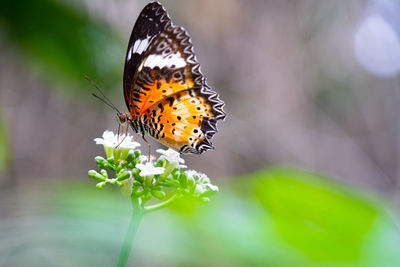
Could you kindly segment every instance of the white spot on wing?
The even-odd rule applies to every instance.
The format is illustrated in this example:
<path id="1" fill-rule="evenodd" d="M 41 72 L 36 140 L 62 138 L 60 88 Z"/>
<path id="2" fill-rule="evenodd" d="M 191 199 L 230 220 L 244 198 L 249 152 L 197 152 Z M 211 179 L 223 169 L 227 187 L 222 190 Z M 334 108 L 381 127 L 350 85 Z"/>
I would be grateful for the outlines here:
<path id="1" fill-rule="evenodd" d="M 128 52 L 127 57 L 127 61 L 129 61 L 131 59 L 133 52 L 132 53 L 133 47 L 131 46 Z"/>
<path id="2" fill-rule="evenodd" d="M 145 39 L 140 39 L 136 40 L 134 44 L 130 47 L 127 56 L 127 61 L 129 61 L 134 53 L 142 54 L 147 48 L 151 40 L 151 36 L 147 36 L 147 38 Z"/>
<path id="3" fill-rule="evenodd" d="M 164 57 L 160 55 L 149 55 L 145 61 L 143 66 L 153 68 L 156 66 L 160 68 L 166 67 L 170 67 L 175 64 L 175 68 L 181 68 L 185 66 L 186 64 L 185 60 L 180 56 L 182 55 L 178 52 L 165 57 Z"/>
<path id="4" fill-rule="evenodd" d="M 150 42 L 150 38 L 152 37 L 148 36 L 146 39 L 140 40 L 140 43 L 138 44 L 136 49 L 134 49 L 134 52 L 140 54 L 144 51 L 145 51 L 148 46 Z M 136 44 L 139 40 L 137 40 L 135 43 L 134 48 Z"/>

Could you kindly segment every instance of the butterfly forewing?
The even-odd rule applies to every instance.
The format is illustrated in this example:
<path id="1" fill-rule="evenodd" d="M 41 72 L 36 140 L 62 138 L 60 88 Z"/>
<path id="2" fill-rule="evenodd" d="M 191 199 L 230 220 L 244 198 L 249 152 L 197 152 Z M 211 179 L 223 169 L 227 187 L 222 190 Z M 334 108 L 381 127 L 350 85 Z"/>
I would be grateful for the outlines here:
<path id="1" fill-rule="evenodd" d="M 131 102 L 131 93 L 138 65 L 140 63 L 152 40 L 160 34 L 164 30 L 171 25 L 171 21 L 167 13 L 161 4 L 156 2 L 146 5 L 140 14 L 135 24 L 131 34 L 127 49 L 123 81 L 125 100 L 128 108 Z"/>
<path id="2" fill-rule="evenodd" d="M 150 107 L 169 96 L 184 90 L 195 87 L 200 88 L 205 85 L 202 82 L 200 73 L 193 73 L 194 67 L 199 64 L 190 58 L 194 58 L 184 50 L 191 46 L 189 37 L 183 29 L 171 26 L 159 34 L 152 42 L 138 67 L 134 86 L 132 92 L 132 98 L 134 106 L 132 111 L 139 116 Z"/>

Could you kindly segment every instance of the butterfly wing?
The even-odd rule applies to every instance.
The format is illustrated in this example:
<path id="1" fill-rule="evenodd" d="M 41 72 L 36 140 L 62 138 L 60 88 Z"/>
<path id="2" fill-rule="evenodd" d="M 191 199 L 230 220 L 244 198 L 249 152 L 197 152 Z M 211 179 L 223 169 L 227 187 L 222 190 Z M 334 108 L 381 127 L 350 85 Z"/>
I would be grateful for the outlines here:
<path id="1" fill-rule="evenodd" d="M 173 95 L 153 106 L 144 114 L 144 118 L 148 117 L 148 120 L 143 119 L 143 123 L 150 135 L 165 145 L 174 149 L 182 153 L 190 153 L 199 154 L 209 149 L 213 149 L 210 139 L 217 131 L 216 124 L 218 119 L 223 119 L 226 115 L 218 107 L 222 108 L 223 102 L 218 99 L 217 95 L 213 94 L 211 98 L 208 93 L 212 90 L 207 87 L 207 92 L 194 88 L 191 89 L 184 90 Z"/>
<path id="2" fill-rule="evenodd" d="M 223 110 L 224 103 L 219 99 L 218 94 L 209 87 L 200 71 L 200 66 L 194 54 L 190 38 L 183 28 L 172 25 L 167 14 L 160 4 L 153 3 L 146 6 L 135 25 L 133 32 L 144 23 L 151 22 L 157 30 L 152 31 L 156 36 L 145 34 L 140 35 L 132 33 L 131 39 L 127 54 L 127 62 L 125 66 L 124 78 L 125 100 L 133 119 L 138 120 L 142 128 L 153 137 L 165 145 L 183 153 L 201 153 L 213 147 L 210 140 L 217 131 L 216 125 L 218 120 L 224 119 L 226 115 Z M 159 10 L 152 15 L 148 15 L 153 8 Z M 156 5 L 149 9 L 145 9 L 152 5 Z"/>
<path id="3" fill-rule="evenodd" d="M 135 112 L 140 116 L 150 135 L 165 145 L 183 153 L 194 153 L 198 154 L 212 148 L 211 138 L 217 131 L 216 125 L 217 121 L 225 118 L 225 114 L 222 108 L 224 104 L 219 98 L 217 93 L 208 86 L 204 77 L 200 71 L 200 66 L 194 54 L 190 38 L 184 29 L 180 27 L 170 26 L 153 41 L 146 56 L 138 67 L 139 72 L 134 93 L 134 97 L 136 101 Z"/>
<path id="4" fill-rule="evenodd" d="M 128 109 L 135 117 L 142 115 L 146 110 L 156 103 L 169 96 L 180 91 L 191 88 L 195 86 L 202 86 L 202 76 L 197 70 L 199 66 L 192 51 L 184 51 L 184 49 L 191 48 L 189 37 L 183 29 L 173 26 L 169 26 L 156 37 L 152 41 L 142 58 L 137 68 L 134 83 L 130 92 L 129 99 L 131 99 Z"/>
<path id="5" fill-rule="evenodd" d="M 171 21 L 167 13 L 161 4 L 154 2 L 145 6 L 138 18 L 133 28 L 128 45 L 124 70 L 123 84 L 125 101 L 128 107 L 131 105 L 133 84 L 134 84 L 136 70 L 152 40 L 168 27 L 171 25 Z"/>

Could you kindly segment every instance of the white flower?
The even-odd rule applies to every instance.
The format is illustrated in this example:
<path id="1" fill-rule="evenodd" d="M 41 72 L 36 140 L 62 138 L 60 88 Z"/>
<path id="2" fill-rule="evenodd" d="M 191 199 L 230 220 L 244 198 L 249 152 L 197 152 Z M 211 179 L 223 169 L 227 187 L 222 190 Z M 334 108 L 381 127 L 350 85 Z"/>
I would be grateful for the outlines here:
<path id="1" fill-rule="evenodd" d="M 205 189 L 202 185 L 199 184 L 196 184 L 194 195 L 197 196 L 198 196 L 206 191 L 206 187 Z"/>
<path id="2" fill-rule="evenodd" d="M 184 159 L 181 158 L 179 153 L 174 150 L 170 148 L 167 150 L 162 149 L 158 149 L 155 151 L 161 154 L 163 154 L 159 157 L 166 160 L 171 164 L 176 165 L 176 167 L 181 168 L 185 168 L 188 166 L 184 165 L 183 164 L 184 163 L 185 163 Z M 180 164 L 181 163 L 182 163 L 182 165 Z"/>
<path id="3" fill-rule="evenodd" d="M 199 196 L 205 192 L 211 191 L 214 192 L 218 192 L 219 190 L 218 186 L 207 183 L 209 184 L 196 184 L 195 190 L 194 192 L 194 196 L 198 197 Z"/>
<path id="4" fill-rule="evenodd" d="M 112 148 L 118 146 L 118 148 L 122 148 L 135 149 L 135 148 L 140 146 L 141 145 L 137 142 L 133 141 L 133 137 L 131 135 L 127 134 L 126 136 L 122 135 L 118 136 L 118 134 L 115 134 L 111 131 L 107 130 L 103 132 L 102 138 L 95 138 L 94 140 L 97 144 L 106 146 Z"/>
<path id="5" fill-rule="evenodd" d="M 103 132 L 102 138 L 95 138 L 94 140 L 98 145 L 102 145 L 110 147 L 112 147 L 116 146 L 115 141 L 114 133 L 111 131 L 107 130 Z"/>
<path id="6" fill-rule="evenodd" d="M 209 188 L 209 190 L 210 190 L 214 192 L 219 192 L 219 190 L 218 186 L 214 185 L 210 183 L 206 184 L 203 185 Z"/>
<path id="7" fill-rule="evenodd" d="M 149 158 L 147 157 L 149 156 L 144 155 L 140 155 L 139 158 L 141 163 L 143 163 L 147 162 Z M 151 161 L 151 158 L 150 159 Z"/>
<path id="8" fill-rule="evenodd" d="M 194 195 L 198 197 L 199 196 L 205 192 L 209 191 L 218 192 L 219 190 L 218 186 L 211 184 L 210 179 L 205 174 L 197 172 L 198 171 L 193 170 L 190 170 L 186 171 L 186 173 L 189 179 L 190 179 L 194 180 L 196 184 L 195 188 Z"/>
<path id="9" fill-rule="evenodd" d="M 148 155 L 140 155 L 139 158 L 141 163 L 145 163 L 145 162 L 149 161 L 149 159 Z M 151 162 L 156 159 L 155 156 L 151 155 L 150 156 L 150 162 Z"/>
<path id="10" fill-rule="evenodd" d="M 202 173 L 198 173 L 198 180 L 200 184 L 210 184 L 210 180 L 206 174 Z"/>
<path id="11" fill-rule="evenodd" d="M 136 164 L 136 168 L 138 168 L 141 172 L 138 174 L 143 177 L 147 176 L 151 176 L 159 174 L 162 174 L 165 170 L 165 168 L 161 167 L 156 167 L 150 162 L 146 162 L 145 164 L 139 163 L 141 164 Z"/>
<path id="12" fill-rule="evenodd" d="M 205 184 L 210 183 L 210 179 L 203 173 L 198 172 L 194 170 L 187 170 L 186 173 L 188 177 L 195 180 L 196 181 L 201 184 Z"/>

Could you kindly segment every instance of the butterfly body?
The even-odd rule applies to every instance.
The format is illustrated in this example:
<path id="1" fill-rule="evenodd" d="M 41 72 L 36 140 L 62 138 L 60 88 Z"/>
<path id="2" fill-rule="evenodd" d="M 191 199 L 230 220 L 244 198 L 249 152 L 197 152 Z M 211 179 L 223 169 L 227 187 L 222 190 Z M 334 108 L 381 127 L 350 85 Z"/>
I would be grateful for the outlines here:
<path id="1" fill-rule="evenodd" d="M 184 29 L 173 25 L 168 15 L 160 3 L 155 2 L 147 5 L 140 14 L 134 26 L 128 46 L 124 72 L 124 96 L 129 112 L 120 116 L 120 120 L 125 119 L 129 122 L 134 131 L 140 133 L 143 137 L 148 134 L 161 143 L 182 153 L 193 153 L 198 154 L 213 148 L 210 140 L 217 131 L 216 125 L 217 121 L 226 118 L 223 109 L 224 103 L 219 99 L 218 94 L 209 87 L 200 71 L 200 66 L 194 54 L 190 38 Z"/>

